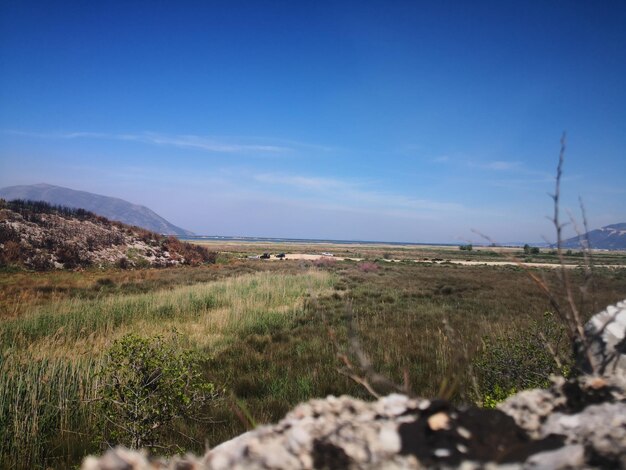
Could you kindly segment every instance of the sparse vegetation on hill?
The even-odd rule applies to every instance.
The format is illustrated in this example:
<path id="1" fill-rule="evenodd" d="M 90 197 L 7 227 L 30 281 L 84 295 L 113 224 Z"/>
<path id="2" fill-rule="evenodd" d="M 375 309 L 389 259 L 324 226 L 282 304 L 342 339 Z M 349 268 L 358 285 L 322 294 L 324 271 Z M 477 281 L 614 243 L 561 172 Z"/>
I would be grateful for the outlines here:
<path id="1" fill-rule="evenodd" d="M 114 266 L 124 269 L 138 267 L 162 267 L 176 265 L 195 265 L 215 262 L 216 254 L 201 246 L 180 242 L 177 238 L 164 236 L 139 228 L 112 221 L 85 210 L 52 205 L 44 202 L 16 200 L 8 202 L 0 199 L 0 266 L 17 266 L 40 271 L 63 268 L 68 269 Z"/>

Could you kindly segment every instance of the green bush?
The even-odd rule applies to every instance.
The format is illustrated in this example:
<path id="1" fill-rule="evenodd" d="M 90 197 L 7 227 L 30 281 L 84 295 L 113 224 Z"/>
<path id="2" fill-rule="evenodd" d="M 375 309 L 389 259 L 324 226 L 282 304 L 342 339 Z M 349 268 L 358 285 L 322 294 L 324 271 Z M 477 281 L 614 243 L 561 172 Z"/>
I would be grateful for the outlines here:
<path id="1" fill-rule="evenodd" d="M 567 342 L 565 329 L 554 317 L 553 313 L 545 312 L 543 320 L 531 323 L 528 329 L 518 331 L 510 335 L 483 339 L 483 350 L 473 362 L 474 371 L 477 375 L 480 399 L 484 407 L 492 407 L 509 396 L 522 390 L 536 388 L 547 388 L 550 384 L 549 376 L 555 374 L 567 376 L 570 372 L 573 361 L 571 348 Z"/>
<path id="2" fill-rule="evenodd" d="M 102 374 L 99 412 L 103 423 L 104 440 L 109 444 L 122 444 L 131 448 L 153 448 L 160 445 L 164 433 L 172 430 L 173 423 L 176 419 L 196 415 L 205 403 L 216 396 L 214 385 L 206 381 L 201 375 L 198 362 L 191 352 L 182 350 L 178 347 L 176 339 L 169 341 L 160 336 L 145 338 L 130 333 L 114 343 L 108 352 Z"/>
<path id="3" fill-rule="evenodd" d="M 523 248 L 524 254 L 528 255 L 529 254 L 538 254 L 540 253 L 540 249 L 537 247 L 531 247 L 530 245 L 526 244 L 525 244 Z"/>
<path id="4" fill-rule="evenodd" d="M 134 248 L 129 248 L 126 252 L 126 257 L 130 263 L 132 265 L 137 268 L 148 268 L 151 264 L 149 260 L 143 256 L 143 255 L 138 249 Z"/>

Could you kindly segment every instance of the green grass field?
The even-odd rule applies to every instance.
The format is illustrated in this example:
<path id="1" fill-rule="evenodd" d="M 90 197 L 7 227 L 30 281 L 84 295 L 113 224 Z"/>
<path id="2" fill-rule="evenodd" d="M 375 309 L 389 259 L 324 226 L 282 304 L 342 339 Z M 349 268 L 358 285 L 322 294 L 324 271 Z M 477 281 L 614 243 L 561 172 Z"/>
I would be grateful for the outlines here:
<path id="1" fill-rule="evenodd" d="M 342 366 L 336 351 L 348 350 L 348 325 L 353 325 L 362 350 L 372 358 L 374 368 L 400 385 L 407 376 L 410 389 L 417 395 L 448 397 L 456 401 L 475 402 L 479 400 L 471 364 L 481 350 L 484 337 L 506 337 L 529 329 L 551 306 L 523 270 L 514 266 L 494 267 L 375 262 L 271 262 L 251 261 L 229 261 L 212 266 L 155 270 L 33 273 L 4 273 L 0 279 L 0 306 L 3 312 L 0 328 L 0 461 L 5 468 L 67 468 L 77 465 L 86 453 L 102 451 L 94 405 L 98 398 L 98 373 L 104 353 L 116 339 L 130 332 L 148 336 L 178 332 L 182 345 L 200 357 L 204 375 L 215 384 L 221 395 L 204 411 L 210 421 L 180 420 L 172 427 L 164 444 L 172 449 L 200 452 L 240 433 L 255 424 L 277 421 L 296 403 L 310 398 L 346 393 L 368 399 L 367 390 L 336 370 Z M 584 305 L 587 316 L 626 295 L 626 269 L 603 269 L 596 272 L 594 302 Z M 557 271 L 535 271 L 558 293 Z M 582 274 L 574 269 L 572 273 L 574 284 L 582 282 Z"/>

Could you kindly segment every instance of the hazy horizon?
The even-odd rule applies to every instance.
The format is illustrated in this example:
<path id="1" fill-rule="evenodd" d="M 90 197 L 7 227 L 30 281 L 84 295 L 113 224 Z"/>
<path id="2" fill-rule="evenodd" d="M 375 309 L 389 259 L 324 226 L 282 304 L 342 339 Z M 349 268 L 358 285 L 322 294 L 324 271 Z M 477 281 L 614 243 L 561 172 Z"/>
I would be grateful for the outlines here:
<path id="1" fill-rule="evenodd" d="M 578 214 L 578 196 L 585 202 L 590 229 L 626 221 L 626 88 L 626 3 L 557 1 L 536 3 L 467 2 L 301 2 L 297 3 L 211 2 L 185 5 L 148 2 L 89 4 L 63 1 L 62 7 L 26 1 L 0 5 L 0 186 L 47 183 L 119 198 L 148 207 L 175 225 L 206 235 L 444 243 L 479 240 L 473 228 L 501 242 L 553 239 L 549 215 L 561 134 L 568 133 L 563 182 L 563 218 Z"/>

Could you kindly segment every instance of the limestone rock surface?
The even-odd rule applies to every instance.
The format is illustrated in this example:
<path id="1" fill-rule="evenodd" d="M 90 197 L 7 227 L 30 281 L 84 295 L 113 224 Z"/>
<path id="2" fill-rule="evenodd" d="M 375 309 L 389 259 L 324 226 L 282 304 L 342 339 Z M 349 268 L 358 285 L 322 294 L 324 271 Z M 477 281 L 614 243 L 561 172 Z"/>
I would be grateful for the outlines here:
<path id="1" fill-rule="evenodd" d="M 601 312 L 593 316 L 589 322 L 585 325 L 585 332 L 590 341 L 590 348 L 593 360 L 600 373 L 605 374 L 610 374 L 619 369 L 621 372 L 626 373 L 626 299 L 614 305 L 609 306 Z M 589 371 L 590 367 L 587 363 L 587 368 Z"/>

